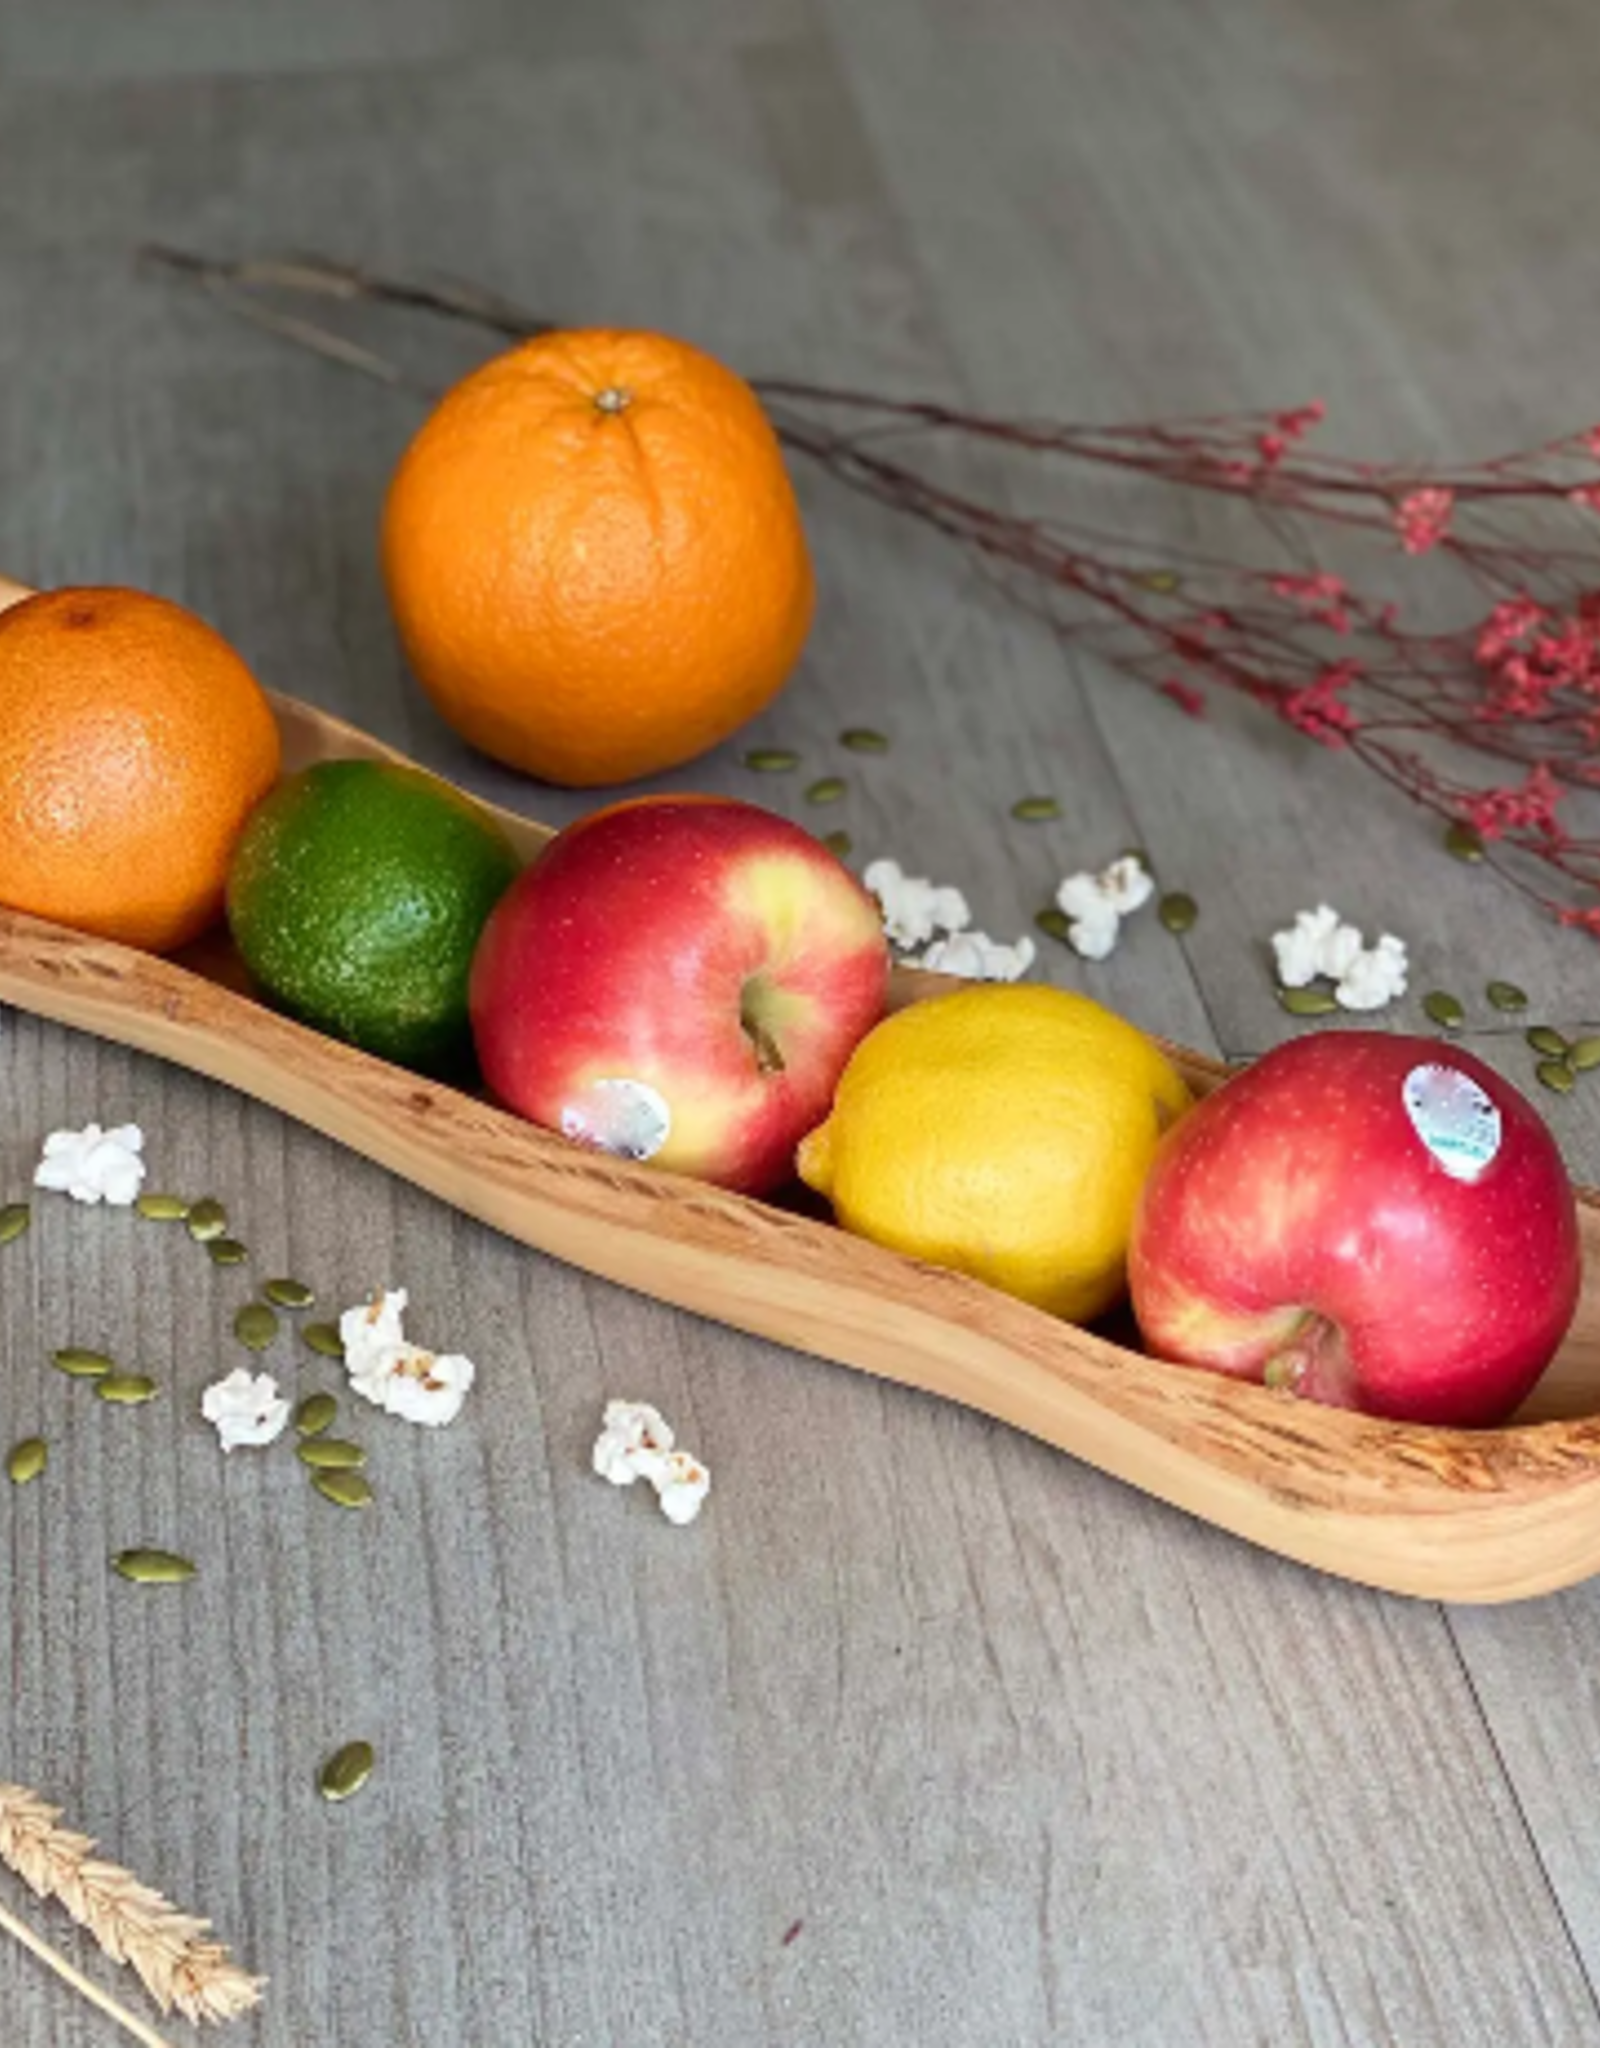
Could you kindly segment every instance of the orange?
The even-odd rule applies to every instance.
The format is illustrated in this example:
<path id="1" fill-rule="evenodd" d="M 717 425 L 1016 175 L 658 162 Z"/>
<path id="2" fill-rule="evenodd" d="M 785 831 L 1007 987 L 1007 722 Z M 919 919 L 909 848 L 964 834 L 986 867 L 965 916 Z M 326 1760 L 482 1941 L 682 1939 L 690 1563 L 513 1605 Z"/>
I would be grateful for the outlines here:
<path id="1" fill-rule="evenodd" d="M 551 782 L 589 787 L 628 781 L 691 759 L 726 738 L 774 697 L 797 661 L 811 620 L 815 585 L 802 525 L 777 438 L 750 386 L 703 351 L 647 331 L 577 330 L 537 338 L 492 360 L 449 391 L 406 451 L 387 495 L 381 546 L 390 599 L 409 662 L 442 716 L 475 746 L 502 762 Z"/>
<path id="2" fill-rule="evenodd" d="M 69 588 L 31 597 L 0 614 L 0 902 L 21 911 L 150 950 L 169 951 L 198 934 L 220 914 L 230 854 L 247 815 L 278 775 L 280 741 L 268 700 L 239 656 L 214 629 L 175 603 L 127 588 Z"/>

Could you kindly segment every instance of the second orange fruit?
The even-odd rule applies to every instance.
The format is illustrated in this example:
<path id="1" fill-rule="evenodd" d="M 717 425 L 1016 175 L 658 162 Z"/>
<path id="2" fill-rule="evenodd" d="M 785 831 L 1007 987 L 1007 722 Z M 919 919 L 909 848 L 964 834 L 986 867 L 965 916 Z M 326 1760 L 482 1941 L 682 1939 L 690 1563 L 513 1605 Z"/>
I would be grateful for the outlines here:
<path id="1" fill-rule="evenodd" d="M 813 615 L 814 579 L 800 516 L 776 435 L 749 385 L 700 349 L 655 333 L 572 329 L 537 338 L 491 361 L 448 392 L 407 450 L 390 488 L 383 521 L 383 571 L 410 664 L 443 717 L 482 752 L 548 781 L 579 787 L 625 782 L 693 758 L 728 736 L 773 698 L 796 663 Z"/>
<path id="2" fill-rule="evenodd" d="M 0 904 L 151 951 L 170 951 L 196 936 L 221 913 L 228 862 L 245 819 L 278 775 L 281 742 L 269 702 L 242 659 L 212 627 L 182 607 L 135 589 L 71 588 L 28 597 L 0 615 Z"/>

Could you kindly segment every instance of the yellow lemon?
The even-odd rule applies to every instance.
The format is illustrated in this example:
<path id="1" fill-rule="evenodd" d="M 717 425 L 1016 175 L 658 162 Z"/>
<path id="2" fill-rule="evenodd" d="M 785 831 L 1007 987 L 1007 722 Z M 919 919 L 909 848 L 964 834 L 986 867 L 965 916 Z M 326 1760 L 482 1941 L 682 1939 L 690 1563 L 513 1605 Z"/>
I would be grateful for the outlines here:
<path id="1" fill-rule="evenodd" d="M 908 1255 L 953 1268 L 1069 1320 L 1088 1321 L 1123 1293 L 1134 1208 L 1162 1132 L 1190 1105 L 1187 1086 L 1159 1049 L 1132 1025 L 1086 997 L 1042 986 L 982 985 L 910 1005 L 877 1026 L 859 1044 L 842 1075 L 828 1119 L 802 1141 L 796 1162 L 803 1181 L 829 1199 L 843 1228 Z"/>

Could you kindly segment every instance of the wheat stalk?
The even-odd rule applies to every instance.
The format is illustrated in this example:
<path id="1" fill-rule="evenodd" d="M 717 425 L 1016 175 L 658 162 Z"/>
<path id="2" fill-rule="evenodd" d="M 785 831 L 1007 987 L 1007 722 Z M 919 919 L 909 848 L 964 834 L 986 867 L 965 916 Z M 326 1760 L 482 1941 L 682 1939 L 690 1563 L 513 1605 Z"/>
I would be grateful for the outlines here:
<path id="1" fill-rule="evenodd" d="M 231 1960 L 224 1945 L 209 1937 L 210 1922 L 177 1910 L 164 1896 L 117 1865 L 94 1856 L 95 1842 L 58 1824 L 61 1812 L 21 1786 L 0 1782 L 0 1858 L 41 1898 L 54 1897 L 115 1961 L 131 1965 L 164 2014 L 175 2009 L 191 2022 L 222 2021 L 237 2017 L 260 2003 L 262 1979 L 251 1977 Z"/>

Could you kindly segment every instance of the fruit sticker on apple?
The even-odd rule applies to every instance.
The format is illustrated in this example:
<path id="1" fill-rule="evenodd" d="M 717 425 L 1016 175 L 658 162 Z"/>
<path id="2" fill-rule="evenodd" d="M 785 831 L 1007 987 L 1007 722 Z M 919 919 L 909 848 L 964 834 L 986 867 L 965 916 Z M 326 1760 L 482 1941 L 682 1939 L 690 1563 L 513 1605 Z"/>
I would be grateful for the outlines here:
<path id="1" fill-rule="evenodd" d="M 1129 1258 L 1133 1309 L 1153 1355 L 1283 1387 L 1315 1401 L 1415 1423 L 1488 1427 L 1512 1415 L 1555 1354 L 1575 1313 L 1582 1273 L 1576 1201 L 1553 1137 L 1535 1110 L 1510 1084 L 1470 1053 L 1428 1039 L 1371 1032 L 1319 1032 L 1285 1044 L 1222 1084 L 1163 1140 L 1141 1196 Z"/>
<path id="2" fill-rule="evenodd" d="M 624 800 L 564 829 L 502 898 L 486 927 L 473 964 L 469 1008 L 484 1081 L 511 1110 L 596 1149 L 690 1174 L 747 1193 L 765 1193 L 791 1177 L 797 1142 L 824 1117 L 849 1053 L 885 1012 L 890 958 L 877 905 L 839 860 L 801 827 L 746 802 L 705 796 L 661 796 Z"/>

